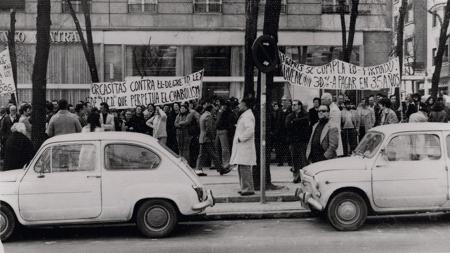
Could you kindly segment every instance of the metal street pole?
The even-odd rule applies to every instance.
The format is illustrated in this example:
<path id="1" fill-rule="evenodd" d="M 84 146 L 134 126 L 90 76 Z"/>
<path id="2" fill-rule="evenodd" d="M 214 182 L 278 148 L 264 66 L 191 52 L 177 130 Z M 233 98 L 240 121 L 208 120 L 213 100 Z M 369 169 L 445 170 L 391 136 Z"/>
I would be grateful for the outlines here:
<path id="1" fill-rule="evenodd" d="M 265 189 L 266 187 L 266 169 L 265 171 L 266 163 L 266 73 L 262 72 L 261 74 L 261 78 L 260 111 L 260 144 L 261 142 L 260 149 L 260 192 L 261 190 L 260 197 L 260 203 L 262 204 L 266 203 Z"/>

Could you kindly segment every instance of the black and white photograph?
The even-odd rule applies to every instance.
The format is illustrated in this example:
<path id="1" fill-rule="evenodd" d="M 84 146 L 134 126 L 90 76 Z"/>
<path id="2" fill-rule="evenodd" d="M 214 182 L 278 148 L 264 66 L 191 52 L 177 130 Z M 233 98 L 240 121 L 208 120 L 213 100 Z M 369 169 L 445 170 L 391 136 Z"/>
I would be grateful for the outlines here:
<path id="1" fill-rule="evenodd" d="M 450 253 L 450 67 L 449 48 L 450 0 L 0 0 L 0 253 L 171 253 L 277 253 L 391 253 Z"/>

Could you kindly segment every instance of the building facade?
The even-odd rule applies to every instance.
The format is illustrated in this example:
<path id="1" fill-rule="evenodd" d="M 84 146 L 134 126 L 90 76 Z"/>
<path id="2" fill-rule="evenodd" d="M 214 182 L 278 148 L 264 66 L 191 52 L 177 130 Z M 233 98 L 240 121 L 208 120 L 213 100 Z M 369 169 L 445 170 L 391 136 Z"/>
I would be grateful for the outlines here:
<path id="1" fill-rule="evenodd" d="M 201 69 L 205 70 L 204 86 L 202 91 L 204 96 L 242 97 L 244 74 L 245 0 L 91 0 L 89 3 L 91 14 L 96 60 L 101 81 L 122 81 L 128 76 L 142 75 L 147 76 L 182 76 Z M 309 65 L 321 65 L 341 56 L 341 31 L 338 0 L 283 0 L 279 25 L 279 48 L 290 56 Z M 48 99 L 66 98 L 73 103 L 86 98 L 89 93 L 90 75 L 73 21 L 69 13 L 65 0 L 51 0 L 51 44 L 48 68 Z M 391 0 L 361 0 L 357 22 L 352 62 L 362 66 L 376 65 L 387 61 L 392 45 L 392 4 Z M 18 94 L 20 101 L 31 101 L 31 75 L 35 50 L 37 0 L 1 0 L 0 5 L 0 47 L 5 47 L 7 31 L 9 27 L 9 10 L 12 6 L 17 10 L 16 19 L 16 41 L 18 64 Z M 318 91 L 295 87 L 289 87 L 290 97 L 312 100 L 312 96 L 318 95 Z M 276 77 L 275 98 L 279 98 L 283 95 L 285 83 L 281 77 Z M 262 31 L 264 4 L 261 0 L 258 21 L 259 30 Z M 76 11 L 81 12 L 80 1 L 72 0 Z M 79 14 L 79 20 L 84 28 L 84 18 Z"/>

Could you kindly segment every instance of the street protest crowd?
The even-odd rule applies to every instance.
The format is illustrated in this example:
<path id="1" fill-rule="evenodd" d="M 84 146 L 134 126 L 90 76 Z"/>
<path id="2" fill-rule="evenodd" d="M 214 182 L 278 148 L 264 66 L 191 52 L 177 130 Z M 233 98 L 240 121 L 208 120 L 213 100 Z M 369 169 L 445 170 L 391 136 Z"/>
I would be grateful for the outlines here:
<path id="1" fill-rule="evenodd" d="M 119 131 L 135 132 L 153 136 L 163 145 L 184 158 L 199 176 L 206 176 L 206 168 L 216 170 L 219 175 L 230 173 L 233 165 L 237 165 L 242 195 L 253 195 L 255 190 L 252 171 L 252 167 L 256 165 L 255 129 L 255 119 L 252 109 L 255 104 L 252 98 L 245 98 L 240 102 L 235 98 L 226 99 L 213 98 L 158 106 L 150 104 L 129 109 L 110 109 L 107 103 L 102 103 L 98 108 L 87 102 L 80 101 L 77 105 L 68 104 L 66 100 L 47 102 L 46 133 L 48 137 L 71 133 L 84 132 Z M 335 98 L 329 93 L 323 93 L 321 97 L 313 98 L 313 107 L 309 109 L 299 100 L 282 99 L 272 104 L 270 121 L 272 126 L 267 138 L 269 150 L 275 150 L 275 161 L 280 167 L 286 163 L 290 166 L 294 184 L 301 181 L 299 170 L 308 164 L 351 154 L 369 129 L 376 126 L 404 122 L 448 122 L 448 110 L 443 97 L 429 97 L 424 101 L 419 94 L 412 94 L 404 101 L 400 103 L 395 95 L 389 97 L 379 94 L 362 99 L 358 105 L 345 96 Z M 0 107 L 0 157 L 3 170 L 21 168 L 32 159 L 35 151 L 31 142 L 32 110 L 30 103 L 22 103 L 18 108 L 10 103 L 7 107 Z"/>

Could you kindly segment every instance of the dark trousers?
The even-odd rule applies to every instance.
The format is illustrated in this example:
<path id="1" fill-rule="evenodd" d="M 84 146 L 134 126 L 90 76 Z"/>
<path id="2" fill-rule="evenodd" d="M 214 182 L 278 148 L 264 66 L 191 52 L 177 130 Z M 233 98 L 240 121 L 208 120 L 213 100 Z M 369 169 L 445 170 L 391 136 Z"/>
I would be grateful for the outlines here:
<path id="1" fill-rule="evenodd" d="M 283 137 L 276 137 L 274 138 L 279 138 L 278 140 L 274 140 L 274 143 L 276 155 L 276 162 L 281 165 L 282 164 L 283 164 L 286 162 L 291 163 L 290 155 L 289 146 L 284 140 Z"/>
<path id="2" fill-rule="evenodd" d="M 366 134 L 365 127 L 366 126 L 360 126 L 359 131 L 359 142 L 361 142 L 361 141 L 365 135 Z"/>
<path id="3" fill-rule="evenodd" d="M 215 149 L 214 143 L 212 142 L 206 142 L 200 144 L 200 148 L 196 167 L 197 169 L 201 169 L 204 167 L 208 167 L 212 164 L 208 161 L 212 160 L 214 164 L 215 168 L 221 168 L 221 163 Z"/>
<path id="4" fill-rule="evenodd" d="M 297 181 L 301 179 L 300 176 L 300 170 L 307 165 L 306 152 L 307 147 L 307 143 L 305 142 L 299 142 L 297 143 L 292 143 L 290 146 L 291 156 L 293 167 L 293 179 Z"/>
<path id="5" fill-rule="evenodd" d="M 189 147 L 189 157 L 190 157 L 189 161 L 189 165 L 193 168 L 195 168 L 197 163 L 197 159 L 199 154 L 199 136 L 192 136 Z"/>
<path id="6" fill-rule="evenodd" d="M 344 156 L 347 156 L 352 153 L 352 151 L 356 148 L 357 144 L 357 139 L 356 130 L 353 128 L 349 129 L 342 129 L 341 136 L 342 136 L 342 140 Z"/>

